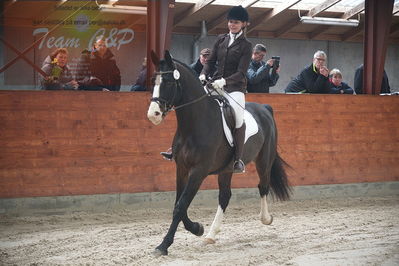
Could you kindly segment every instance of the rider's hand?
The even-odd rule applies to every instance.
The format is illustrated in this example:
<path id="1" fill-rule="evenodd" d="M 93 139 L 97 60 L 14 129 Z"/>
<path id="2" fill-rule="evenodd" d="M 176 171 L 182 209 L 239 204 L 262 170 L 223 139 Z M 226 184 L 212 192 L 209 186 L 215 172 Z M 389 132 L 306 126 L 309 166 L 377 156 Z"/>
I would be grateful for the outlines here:
<path id="1" fill-rule="evenodd" d="M 223 92 L 223 88 L 226 84 L 226 80 L 223 78 L 216 80 L 211 84 L 216 91 L 220 94 L 224 93 Z"/>
<path id="2" fill-rule="evenodd" d="M 206 83 L 206 76 L 203 74 L 202 73 L 199 77 L 199 79 L 203 85 Z"/>
<path id="3" fill-rule="evenodd" d="M 216 89 L 223 89 L 223 88 L 226 84 L 226 80 L 223 78 L 219 78 L 221 79 L 215 80 L 212 84 L 212 86 Z"/>

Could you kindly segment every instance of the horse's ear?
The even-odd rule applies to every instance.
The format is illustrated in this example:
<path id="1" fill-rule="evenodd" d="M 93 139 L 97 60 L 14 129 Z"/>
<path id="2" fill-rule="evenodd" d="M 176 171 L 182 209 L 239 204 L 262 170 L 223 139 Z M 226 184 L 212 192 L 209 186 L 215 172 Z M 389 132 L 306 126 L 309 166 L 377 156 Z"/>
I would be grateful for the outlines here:
<path id="1" fill-rule="evenodd" d="M 168 65 L 174 67 L 174 65 L 171 54 L 170 53 L 168 50 L 165 50 L 164 57 L 165 60 Z"/>
<path id="2" fill-rule="evenodd" d="M 152 50 L 151 51 L 151 59 L 153 63 L 155 66 L 159 66 L 160 59 L 159 58 L 157 54 Z"/>

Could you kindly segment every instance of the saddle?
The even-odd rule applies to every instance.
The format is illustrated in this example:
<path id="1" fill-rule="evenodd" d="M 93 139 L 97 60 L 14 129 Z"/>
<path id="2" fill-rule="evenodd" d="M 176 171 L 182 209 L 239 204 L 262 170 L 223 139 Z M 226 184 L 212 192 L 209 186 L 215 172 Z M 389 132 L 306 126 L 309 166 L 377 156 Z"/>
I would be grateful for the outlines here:
<path id="1" fill-rule="evenodd" d="M 228 100 L 224 96 L 220 95 L 214 95 L 210 94 L 210 96 L 217 102 L 220 107 L 223 125 L 225 136 L 230 146 L 234 147 L 233 135 L 232 133 L 235 128 L 235 113 Z M 244 109 L 244 119 L 246 126 L 244 143 L 252 136 L 258 133 L 259 129 L 257 123 L 253 117 L 251 113 Z"/>

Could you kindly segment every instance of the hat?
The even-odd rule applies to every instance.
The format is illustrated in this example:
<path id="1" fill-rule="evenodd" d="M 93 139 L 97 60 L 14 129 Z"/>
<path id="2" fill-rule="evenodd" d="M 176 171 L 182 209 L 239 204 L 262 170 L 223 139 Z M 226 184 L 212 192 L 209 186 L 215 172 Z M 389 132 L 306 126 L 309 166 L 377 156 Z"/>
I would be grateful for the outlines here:
<path id="1" fill-rule="evenodd" d="M 227 20 L 238 20 L 243 22 L 247 22 L 249 21 L 249 17 L 248 13 L 245 8 L 243 8 L 240 4 L 239 6 L 235 6 L 229 10 L 227 17 Z"/>
<path id="2" fill-rule="evenodd" d="M 211 50 L 209 48 L 205 48 L 201 50 L 200 55 L 210 55 L 211 54 Z"/>

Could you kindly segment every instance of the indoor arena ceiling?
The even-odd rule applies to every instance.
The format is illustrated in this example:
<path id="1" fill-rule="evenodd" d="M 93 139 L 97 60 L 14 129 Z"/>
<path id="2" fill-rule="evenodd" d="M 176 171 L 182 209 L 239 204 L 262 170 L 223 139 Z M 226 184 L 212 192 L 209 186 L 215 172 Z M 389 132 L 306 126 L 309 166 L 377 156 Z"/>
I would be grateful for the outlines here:
<path id="1" fill-rule="evenodd" d="M 228 0 L 210 0 L 206 1 L 182 0 L 176 0 L 173 32 L 183 34 L 199 34 L 201 27 L 201 21 L 206 21 L 208 34 L 213 34 L 224 33 L 226 30 L 226 15 L 231 6 L 240 4 L 248 9 L 250 17 L 250 24 L 247 33 L 248 37 L 275 38 L 298 39 L 333 40 L 336 41 L 362 41 L 364 28 L 364 0 L 329 0 L 325 1 L 309 0 L 248 0 L 244 1 Z M 300 22 L 300 16 L 321 17 L 359 20 L 359 26 L 355 27 L 306 24 Z M 393 9 L 393 18 L 390 31 L 390 42 L 399 43 L 399 0 L 396 0 Z"/>
<path id="2" fill-rule="evenodd" d="M 197 35 L 201 33 L 201 22 L 205 21 L 208 36 L 226 32 L 226 14 L 233 5 L 241 5 L 247 8 L 250 16 L 250 24 L 247 30 L 247 36 L 251 37 L 268 38 L 301 39 L 344 41 L 362 41 L 364 29 L 364 0 L 256 0 L 175 0 L 174 19 L 172 32 L 176 34 L 186 34 Z M 307 24 L 301 22 L 301 17 L 326 18 L 334 18 L 342 21 L 350 19 L 359 22 L 359 26 L 339 26 Z M 399 0 L 394 1 L 393 14 L 388 43 L 399 43 Z M 116 7 L 145 8 L 147 0 L 119 0 L 115 1 L 99 0 L 94 0 L 98 5 L 107 4 Z M 146 18 L 142 13 L 130 14 L 120 11 L 119 17 L 127 20 L 131 27 L 145 28 Z M 32 5 L 29 14 L 33 16 L 39 16 L 44 13 L 46 2 L 52 2 L 47 5 L 65 5 L 76 0 L 55 0 L 53 1 L 37 1 L 40 5 Z M 19 15 L 17 8 L 12 8 L 22 2 L 26 4 L 27 1 L 13 0 L 5 0 L 5 13 L 10 13 L 14 9 L 16 20 Z M 114 13 L 120 10 L 115 8 Z"/>

